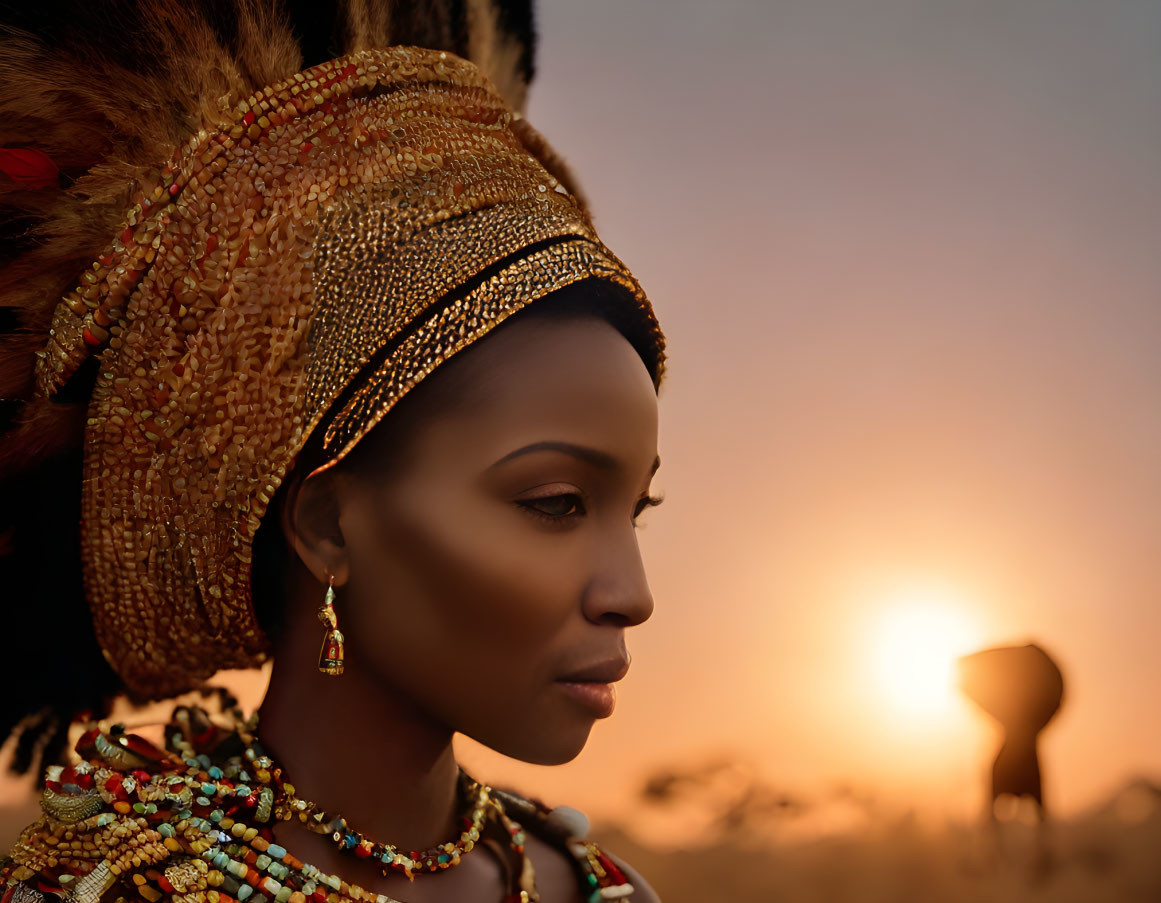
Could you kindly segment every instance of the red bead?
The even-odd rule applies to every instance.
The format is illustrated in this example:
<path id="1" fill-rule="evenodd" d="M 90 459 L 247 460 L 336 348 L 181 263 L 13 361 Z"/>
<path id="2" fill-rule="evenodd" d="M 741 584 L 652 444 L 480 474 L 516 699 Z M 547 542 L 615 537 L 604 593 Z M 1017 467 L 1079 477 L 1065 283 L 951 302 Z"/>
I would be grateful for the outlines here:
<path id="1" fill-rule="evenodd" d="M 621 870 L 603 853 L 598 853 L 598 860 L 602 866 L 613 880 L 613 883 L 617 885 L 626 883 L 627 879 Z"/>
<path id="2" fill-rule="evenodd" d="M 256 118 L 252 111 L 248 111 L 242 118 L 243 124 L 248 126 L 254 123 Z"/>

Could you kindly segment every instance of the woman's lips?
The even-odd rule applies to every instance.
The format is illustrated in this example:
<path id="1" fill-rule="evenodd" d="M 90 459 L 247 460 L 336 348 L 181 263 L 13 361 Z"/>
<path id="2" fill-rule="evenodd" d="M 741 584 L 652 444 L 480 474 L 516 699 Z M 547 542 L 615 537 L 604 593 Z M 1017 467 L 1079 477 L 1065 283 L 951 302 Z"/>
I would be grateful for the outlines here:
<path id="1" fill-rule="evenodd" d="M 572 698 L 590 710 L 598 718 L 608 718 L 612 713 L 615 706 L 615 690 L 612 684 L 594 681 L 560 680 L 556 683 L 563 688 Z"/>

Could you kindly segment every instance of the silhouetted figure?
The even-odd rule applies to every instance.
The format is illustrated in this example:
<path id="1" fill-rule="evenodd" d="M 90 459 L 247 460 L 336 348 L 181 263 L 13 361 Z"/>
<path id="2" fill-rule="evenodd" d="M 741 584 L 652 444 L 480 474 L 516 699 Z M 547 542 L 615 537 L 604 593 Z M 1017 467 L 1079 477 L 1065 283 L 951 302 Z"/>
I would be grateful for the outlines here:
<path id="1" fill-rule="evenodd" d="M 1037 736 L 1058 711 L 1063 697 L 1063 678 L 1059 667 L 1038 645 L 1031 644 L 1023 646 L 996 647 L 959 659 L 960 689 L 1003 727 L 1004 737 L 992 770 L 992 818 L 995 819 L 995 802 L 1002 794 L 1010 794 L 1018 798 L 1027 796 L 1035 800 L 1041 822 L 1046 816 L 1037 749 Z"/>

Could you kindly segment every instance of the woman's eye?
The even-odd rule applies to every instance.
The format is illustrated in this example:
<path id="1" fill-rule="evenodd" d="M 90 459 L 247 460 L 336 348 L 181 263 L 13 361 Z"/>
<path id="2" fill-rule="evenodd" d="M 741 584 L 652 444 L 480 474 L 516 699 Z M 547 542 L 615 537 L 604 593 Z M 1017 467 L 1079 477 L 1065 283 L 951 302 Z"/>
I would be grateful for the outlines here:
<path id="1" fill-rule="evenodd" d="M 544 521 L 560 526 L 585 514 L 582 496 L 574 492 L 552 496 L 523 500 L 517 503 L 530 514 Z M 633 526 L 639 526 L 637 519 L 645 509 L 658 505 L 663 501 L 663 497 L 647 496 L 639 501 L 633 515 Z"/>
<path id="2" fill-rule="evenodd" d="M 574 493 L 524 500 L 518 504 L 531 514 L 549 522 L 560 522 L 569 520 L 580 515 L 584 511 L 580 495 Z"/>

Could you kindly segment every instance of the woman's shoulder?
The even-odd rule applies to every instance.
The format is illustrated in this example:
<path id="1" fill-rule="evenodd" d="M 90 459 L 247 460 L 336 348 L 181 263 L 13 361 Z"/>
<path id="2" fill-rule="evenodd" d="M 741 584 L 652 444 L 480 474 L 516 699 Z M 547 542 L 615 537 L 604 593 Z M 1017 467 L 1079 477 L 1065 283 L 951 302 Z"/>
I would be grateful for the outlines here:
<path id="1" fill-rule="evenodd" d="M 603 848 L 599 843 L 588 838 L 589 820 L 580 810 L 565 806 L 550 808 L 541 802 L 509 791 L 498 791 L 498 795 L 508 811 L 525 829 L 529 837 L 529 853 L 537 870 L 537 880 L 542 892 L 552 889 L 556 895 L 562 894 L 570 883 L 577 889 L 576 899 L 591 903 L 603 901 L 626 901 L 630 903 L 658 903 L 659 898 L 650 885 L 627 863 Z"/>

